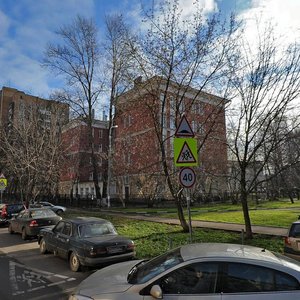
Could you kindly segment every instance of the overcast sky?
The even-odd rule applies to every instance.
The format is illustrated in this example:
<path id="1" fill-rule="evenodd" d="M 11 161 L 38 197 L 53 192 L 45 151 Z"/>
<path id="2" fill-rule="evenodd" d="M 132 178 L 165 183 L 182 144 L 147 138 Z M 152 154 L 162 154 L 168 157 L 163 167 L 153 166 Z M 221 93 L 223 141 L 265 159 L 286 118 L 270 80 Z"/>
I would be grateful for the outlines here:
<path id="1" fill-rule="evenodd" d="M 60 83 L 56 77 L 41 67 L 40 64 L 46 44 L 55 39 L 55 32 L 61 25 L 68 24 L 79 14 L 88 17 L 93 17 L 97 22 L 100 32 L 103 25 L 102 21 L 105 14 L 116 13 L 121 13 L 136 26 L 138 26 L 140 10 L 140 0 L 0 0 L 0 89 L 4 86 L 16 88 L 30 94 L 46 98 Z M 255 39 L 255 32 L 253 20 L 257 18 L 264 19 L 272 19 L 277 25 L 278 34 L 283 35 L 286 42 L 299 41 L 300 33 L 300 0 L 200 0 L 203 6 L 204 13 L 220 11 L 225 15 L 235 11 L 238 17 L 248 22 L 247 33 L 250 39 Z M 182 6 L 184 15 L 188 16 L 194 0 L 178 0 Z M 163 0 L 142 0 L 149 5 Z"/>

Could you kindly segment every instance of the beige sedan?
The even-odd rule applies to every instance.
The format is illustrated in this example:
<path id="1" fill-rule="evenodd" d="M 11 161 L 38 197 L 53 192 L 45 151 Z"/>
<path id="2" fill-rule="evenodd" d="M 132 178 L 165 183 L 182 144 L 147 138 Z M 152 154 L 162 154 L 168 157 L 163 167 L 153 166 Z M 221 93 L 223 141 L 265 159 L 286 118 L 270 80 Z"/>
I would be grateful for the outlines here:
<path id="1" fill-rule="evenodd" d="M 190 299 L 205 300 L 263 300 L 268 299 L 277 300 L 300 299 L 300 263 L 278 254 L 273 253 L 265 249 L 248 246 L 220 243 L 203 243 L 186 245 L 170 251 L 149 261 L 131 261 L 110 266 L 97 271 L 82 282 L 68 300 L 86 300 L 90 299 L 105 300 L 113 299 L 118 300 L 151 300 L 155 299 L 174 300 Z"/>

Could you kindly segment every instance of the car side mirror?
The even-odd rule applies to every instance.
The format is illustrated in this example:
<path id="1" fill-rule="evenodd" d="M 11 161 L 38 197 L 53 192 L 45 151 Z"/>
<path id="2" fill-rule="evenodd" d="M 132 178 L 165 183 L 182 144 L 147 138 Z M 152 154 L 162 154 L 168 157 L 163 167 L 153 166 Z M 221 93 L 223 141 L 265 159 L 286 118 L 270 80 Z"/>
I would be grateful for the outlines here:
<path id="1" fill-rule="evenodd" d="M 150 291 L 150 295 L 156 299 L 162 299 L 163 297 L 163 295 L 161 287 L 158 285 L 153 285 Z"/>

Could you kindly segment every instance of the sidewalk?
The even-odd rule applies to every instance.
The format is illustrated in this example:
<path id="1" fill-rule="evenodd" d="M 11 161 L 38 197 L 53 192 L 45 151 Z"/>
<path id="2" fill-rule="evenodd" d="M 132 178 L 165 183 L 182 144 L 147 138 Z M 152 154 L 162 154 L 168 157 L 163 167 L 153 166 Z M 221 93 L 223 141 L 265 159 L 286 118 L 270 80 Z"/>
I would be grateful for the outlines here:
<path id="1" fill-rule="evenodd" d="M 107 210 L 103 210 L 101 211 L 113 215 L 119 215 L 126 216 L 126 218 L 136 219 L 139 220 L 148 221 L 173 225 L 181 225 L 178 219 L 171 218 L 167 218 L 156 216 L 150 216 L 146 214 L 141 213 L 136 215 L 131 214 L 122 212 L 118 212 Z M 203 228 L 217 229 L 230 231 L 241 232 L 246 229 L 244 224 L 228 223 L 217 222 L 205 221 L 192 221 L 192 227 Z M 267 226 L 258 226 L 252 225 L 252 232 L 257 234 L 261 234 L 277 236 L 286 236 L 288 230 L 287 228 Z"/>

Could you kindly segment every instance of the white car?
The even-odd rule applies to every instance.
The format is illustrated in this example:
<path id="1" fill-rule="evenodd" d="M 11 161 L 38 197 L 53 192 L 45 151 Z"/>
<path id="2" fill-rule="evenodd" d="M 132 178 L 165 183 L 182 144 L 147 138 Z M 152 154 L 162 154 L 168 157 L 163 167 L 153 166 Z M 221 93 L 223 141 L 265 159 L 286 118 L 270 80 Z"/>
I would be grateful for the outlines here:
<path id="1" fill-rule="evenodd" d="M 44 201 L 40 201 L 38 202 L 37 202 L 31 205 L 31 207 L 45 207 L 49 208 L 57 214 L 60 215 L 66 211 L 66 207 L 55 205 L 49 202 Z"/>
<path id="2" fill-rule="evenodd" d="M 210 300 L 287 300 L 300 299 L 300 264 L 296 261 L 264 249 L 250 246 L 220 243 L 202 243 L 182 246 L 148 261 L 131 261 L 110 266 L 97 271 L 82 282 L 73 294 L 69 296 L 69 300 L 87 300 L 91 299 L 106 300 L 114 299 L 119 300 L 151 300 L 155 299 L 174 300 L 191 299 Z"/>

